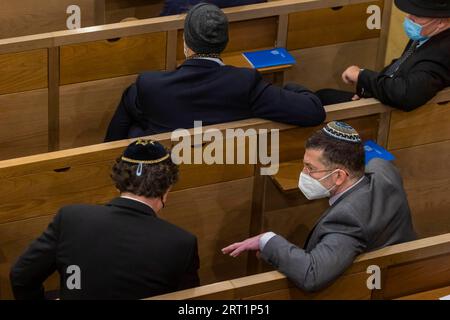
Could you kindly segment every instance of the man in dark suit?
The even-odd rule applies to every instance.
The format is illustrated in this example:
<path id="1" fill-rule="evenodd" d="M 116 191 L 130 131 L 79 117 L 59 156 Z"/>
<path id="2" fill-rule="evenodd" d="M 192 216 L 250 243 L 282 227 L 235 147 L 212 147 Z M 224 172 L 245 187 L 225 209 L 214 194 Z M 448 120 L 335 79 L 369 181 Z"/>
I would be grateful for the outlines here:
<path id="1" fill-rule="evenodd" d="M 299 187 L 308 200 L 329 198 L 329 207 L 323 214 L 310 233 L 303 249 L 272 232 L 268 232 L 231 245 L 223 249 L 224 253 L 235 257 L 248 250 L 260 251 L 262 259 L 272 265 L 294 282 L 300 289 L 310 292 L 319 290 L 333 283 L 352 263 L 359 254 L 402 242 L 414 240 L 416 236 L 413 227 L 409 206 L 400 175 L 397 170 L 390 162 L 377 158 L 373 159 L 364 167 L 364 149 L 360 137 L 353 128 L 343 122 L 332 122 L 311 136 L 306 143 L 306 149 L 303 161 L 304 167 L 299 179 Z"/>
<path id="2" fill-rule="evenodd" d="M 346 69 L 342 76 L 344 82 L 348 84 L 356 84 L 356 92 L 348 92 L 330 89 L 322 89 L 317 92 L 324 105 L 373 97 L 390 106 L 406 111 L 411 111 L 428 102 L 436 93 L 450 85 L 450 61 L 449 57 L 450 47 L 450 0 L 395 0 L 396 7 L 409 14 L 405 19 L 404 26 L 405 31 L 410 39 L 401 57 L 392 61 L 392 63 L 379 72 L 366 69 L 362 69 L 358 66 L 351 66 Z"/>
<path id="3" fill-rule="evenodd" d="M 253 4 L 267 2 L 267 0 L 165 0 L 163 9 L 160 15 L 163 16 L 179 14 L 186 12 L 193 6 L 202 2 L 207 3 L 213 4 L 221 8 L 224 8 L 237 6 Z"/>
<path id="4" fill-rule="evenodd" d="M 108 128 L 105 141 L 110 141 L 171 131 L 181 128 L 194 128 L 194 121 L 202 121 L 204 126 L 256 117 L 303 126 L 312 126 L 320 124 L 325 118 L 325 112 L 319 99 L 310 91 L 298 85 L 290 84 L 283 89 L 264 81 L 257 70 L 246 68 L 238 68 L 224 65 L 219 55 L 228 43 L 228 23 L 226 15 L 216 6 L 208 4 L 198 4 L 190 10 L 186 18 L 184 31 L 186 60 L 177 70 L 169 72 L 149 72 L 141 74 L 135 83 L 126 90 Z"/>
<path id="5" fill-rule="evenodd" d="M 111 176 L 121 195 L 105 205 L 74 205 L 62 207 L 44 233 L 34 241 L 13 267 L 10 276 L 13 292 L 16 299 L 44 299 L 43 281 L 57 270 L 60 276 L 60 299 L 138 299 L 200 285 L 198 275 L 199 261 L 197 250 L 197 241 L 195 236 L 159 218 L 156 214 L 164 207 L 170 187 L 178 180 L 178 168 L 172 161 L 169 154 L 161 144 L 148 140 L 139 140 L 130 145 L 114 165 Z"/>

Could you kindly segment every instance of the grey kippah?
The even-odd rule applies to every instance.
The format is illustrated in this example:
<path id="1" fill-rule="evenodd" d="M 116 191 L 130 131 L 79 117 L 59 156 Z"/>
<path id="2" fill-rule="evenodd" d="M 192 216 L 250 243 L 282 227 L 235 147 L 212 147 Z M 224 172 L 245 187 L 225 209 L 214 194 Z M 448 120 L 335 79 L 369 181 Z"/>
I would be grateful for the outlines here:
<path id="1" fill-rule="evenodd" d="M 188 47 L 198 54 L 221 53 L 225 48 L 228 42 L 228 19 L 221 9 L 214 5 L 205 3 L 199 3 L 190 9 L 185 20 L 184 33 L 185 41 Z"/>
<path id="2" fill-rule="evenodd" d="M 336 139 L 348 142 L 357 143 L 361 143 L 361 139 L 357 131 L 351 126 L 344 122 L 336 121 L 332 121 L 327 124 L 322 130 L 323 130 L 325 134 Z"/>

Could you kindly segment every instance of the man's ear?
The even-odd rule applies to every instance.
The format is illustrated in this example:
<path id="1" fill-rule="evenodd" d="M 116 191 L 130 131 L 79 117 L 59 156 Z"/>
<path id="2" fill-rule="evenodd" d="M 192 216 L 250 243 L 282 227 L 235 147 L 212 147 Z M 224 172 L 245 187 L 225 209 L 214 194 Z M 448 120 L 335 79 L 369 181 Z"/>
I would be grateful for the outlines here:
<path id="1" fill-rule="evenodd" d="M 186 58 L 194 54 L 194 51 L 191 49 L 189 47 L 186 43 L 187 42 L 183 41 L 184 48 L 182 49 L 184 49 L 184 53 L 186 57 Z"/>
<path id="2" fill-rule="evenodd" d="M 164 194 L 162 197 L 162 198 L 165 204 L 167 201 L 168 195 L 171 190 L 171 188 L 169 188 Z"/>
<path id="3" fill-rule="evenodd" d="M 349 177 L 349 176 L 345 170 L 341 169 L 338 171 L 337 172 L 336 185 L 339 186 L 343 184 Z"/>

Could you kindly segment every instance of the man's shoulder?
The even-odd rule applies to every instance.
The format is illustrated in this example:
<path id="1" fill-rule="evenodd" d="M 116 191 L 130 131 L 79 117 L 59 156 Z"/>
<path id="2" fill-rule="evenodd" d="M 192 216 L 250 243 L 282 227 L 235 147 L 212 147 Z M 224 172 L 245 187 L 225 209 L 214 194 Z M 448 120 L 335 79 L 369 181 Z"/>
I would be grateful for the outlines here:
<path id="1" fill-rule="evenodd" d="M 445 50 L 445 53 L 448 55 L 449 50 L 450 46 L 450 29 L 448 29 L 441 34 L 443 35 L 439 35 L 439 34 L 436 36 L 438 41 L 439 47 L 443 50 Z"/>
<path id="2" fill-rule="evenodd" d="M 419 48 L 423 48 L 423 50 L 419 50 L 423 53 L 417 55 L 421 60 L 424 59 L 427 61 L 439 61 L 439 62 L 443 61 L 447 63 L 449 62 L 448 55 L 450 48 L 450 28 L 442 33 L 438 34 L 427 41 Z"/>
<path id="3" fill-rule="evenodd" d="M 158 224 L 158 228 L 173 239 L 177 239 L 177 242 L 180 241 L 189 245 L 194 245 L 197 241 L 197 239 L 195 235 L 184 229 L 165 220 L 157 218 L 157 222 Z"/>
<path id="4" fill-rule="evenodd" d="M 366 171 L 375 170 L 378 168 L 384 168 L 393 167 L 392 163 L 389 161 L 385 160 L 381 158 L 372 158 L 366 165 Z"/>
<path id="5" fill-rule="evenodd" d="M 226 65 L 222 67 L 222 70 L 229 73 L 234 74 L 241 76 L 249 77 L 250 78 L 254 78 L 259 76 L 259 72 L 256 69 L 247 67 L 241 67 L 229 65 Z"/>
<path id="6" fill-rule="evenodd" d="M 60 215 L 61 214 L 66 214 L 70 213 L 72 214 L 76 213 L 85 212 L 89 210 L 105 210 L 106 206 L 102 205 L 88 204 L 72 204 L 64 206 L 59 210 Z"/>
<path id="7" fill-rule="evenodd" d="M 402 179 L 398 170 L 392 162 L 379 158 L 375 158 L 370 160 L 366 167 L 366 173 L 370 174 L 375 177 L 376 181 L 380 179 L 379 177 L 383 177 L 391 182 L 398 182 Z"/>
<path id="8" fill-rule="evenodd" d="M 57 214 L 57 217 L 61 219 L 64 218 L 73 218 L 79 216 L 86 218 L 84 219 L 95 216 L 89 213 L 97 212 L 95 213 L 102 212 L 106 212 L 109 210 L 107 206 L 103 205 L 83 204 L 72 204 L 60 208 Z"/>
<path id="9" fill-rule="evenodd" d="M 140 73 L 137 78 L 136 83 L 140 84 L 141 83 L 146 83 L 155 81 L 155 79 L 162 78 L 163 76 L 172 73 L 169 71 L 145 71 L 147 72 Z"/>

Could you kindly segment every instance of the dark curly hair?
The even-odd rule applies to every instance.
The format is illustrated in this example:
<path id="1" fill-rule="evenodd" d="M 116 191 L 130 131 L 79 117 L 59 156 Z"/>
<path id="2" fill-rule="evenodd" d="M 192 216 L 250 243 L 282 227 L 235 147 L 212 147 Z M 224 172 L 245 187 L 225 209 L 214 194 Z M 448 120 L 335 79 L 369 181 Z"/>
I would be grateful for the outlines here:
<path id="1" fill-rule="evenodd" d="M 116 187 L 121 193 L 128 192 L 139 196 L 143 196 L 149 198 L 160 198 L 166 193 L 168 189 L 178 181 L 179 177 L 179 171 L 178 166 L 173 163 L 170 157 L 168 159 L 156 164 L 148 165 L 144 165 L 141 177 L 136 175 L 138 164 L 133 164 L 122 161 L 120 157 L 118 157 L 112 169 L 111 177 L 114 182 Z"/>
<path id="2" fill-rule="evenodd" d="M 356 143 L 342 141 L 329 136 L 321 130 L 314 133 L 306 142 L 306 149 L 314 149 L 323 151 L 322 161 L 326 166 L 340 165 L 349 170 L 349 174 L 355 177 L 360 177 L 364 174 L 365 168 L 365 156 L 364 147 L 362 142 Z"/>

